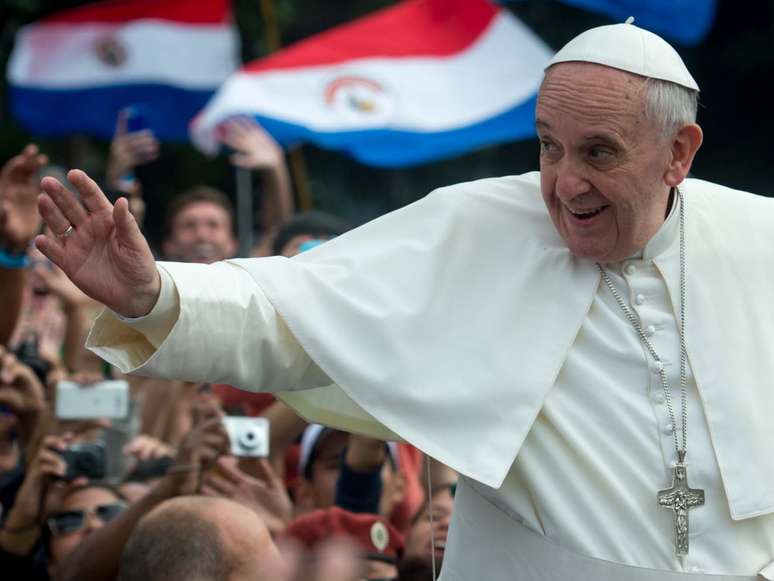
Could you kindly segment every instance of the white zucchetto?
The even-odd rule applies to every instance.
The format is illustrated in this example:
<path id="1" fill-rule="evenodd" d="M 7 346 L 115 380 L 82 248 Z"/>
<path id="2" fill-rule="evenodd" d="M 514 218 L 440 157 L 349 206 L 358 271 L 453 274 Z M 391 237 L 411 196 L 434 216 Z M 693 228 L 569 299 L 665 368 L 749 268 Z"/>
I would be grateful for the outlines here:
<path id="1" fill-rule="evenodd" d="M 665 80 L 698 91 L 699 87 L 679 55 L 672 46 L 656 34 L 633 25 L 631 16 L 624 24 L 605 25 L 585 31 L 570 41 L 551 59 L 545 70 L 558 63 L 575 61 L 595 63 L 630 72 L 644 77 Z"/>

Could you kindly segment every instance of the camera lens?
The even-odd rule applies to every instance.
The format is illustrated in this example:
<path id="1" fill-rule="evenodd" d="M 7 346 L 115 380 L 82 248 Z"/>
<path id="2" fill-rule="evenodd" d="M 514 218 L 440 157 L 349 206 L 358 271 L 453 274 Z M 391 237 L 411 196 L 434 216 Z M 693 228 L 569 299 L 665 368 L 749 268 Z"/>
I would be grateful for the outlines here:
<path id="1" fill-rule="evenodd" d="M 256 447 L 258 443 L 257 437 L 255 431 L 252 429 L 244 429 L 240 434 L 238 439 L 240 445 L 244 448 L 248 449 L 252 449 Z"/>

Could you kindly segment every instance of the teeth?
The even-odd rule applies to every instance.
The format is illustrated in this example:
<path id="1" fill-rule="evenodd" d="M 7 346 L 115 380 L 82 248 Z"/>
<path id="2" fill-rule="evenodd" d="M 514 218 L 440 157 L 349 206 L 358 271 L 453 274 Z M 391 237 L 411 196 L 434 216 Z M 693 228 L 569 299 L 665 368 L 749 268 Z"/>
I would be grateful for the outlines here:
<path id="1" fill-rule="evenodd" d="M 580 216 L 586 216 L 595 215 L 602 211 L 606 207 L 604 206 L 590 209 L 570 210 L 573 215 Z"/>

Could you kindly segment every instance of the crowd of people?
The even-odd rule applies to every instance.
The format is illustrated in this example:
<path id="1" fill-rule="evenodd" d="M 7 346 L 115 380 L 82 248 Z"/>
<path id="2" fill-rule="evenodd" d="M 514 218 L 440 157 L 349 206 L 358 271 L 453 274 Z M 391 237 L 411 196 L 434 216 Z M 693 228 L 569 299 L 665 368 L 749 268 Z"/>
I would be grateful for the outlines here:
<path id="1" fill-rule="evenodd" d="M 30 145 L 5 163 L 0 174 L 0 498 L 0 569 L 4 579 L 130 580 L 237 579 L 325 579 L 331 581 L 370 579 L 430 580 L 440 568 L 454 498 L 456 474 L 406 444 L 381 441 L 308 423 L 274 396 L 242 391 L 227 385 L 123 376 L 83 347 L 91 323 L 102 307 L 78 290 L 57 267 L 30 244 L 43 225 L 36 205 L 42 176 L 65 176 L 35 145 Z M 231 162 L 262 174 L 261 237 L 252 254 L 293 256 L 348 230 L 345 221 L 316 211 L 294 215 L 290 183 L 282 151 L 265 131 L 249 119 L 236 119 L 224 125 L 221 140 L 233 150 Z M 233 230 L 235 211 L 227 194 L 202 184 L 179 195 L 168 205 L 165 239 L 156 254 L 169 261 L 209 263 L 234 257 L 238 249 Z M 102 184 L 104 191 L 128 198 L 130 211 L 141 225 L 144 213 L 142 186 L 133 169 L 158 157 L 160 145 L 150 130 L 126 132 L 126 118 L 119 117 Z M 127 413 L 109 418 L 64 414 L 56 401 L 64 383 L 76 383 L 76 390 L 94 390 L 109 379 L 128 383 Z M 268 439 L 268 454 L 242 449 L 225 427 L 229 417 L 240 417 L 243 426 L 258 426 L 251 418 L 267 418 L 269 431 L 250 433 Z"/>

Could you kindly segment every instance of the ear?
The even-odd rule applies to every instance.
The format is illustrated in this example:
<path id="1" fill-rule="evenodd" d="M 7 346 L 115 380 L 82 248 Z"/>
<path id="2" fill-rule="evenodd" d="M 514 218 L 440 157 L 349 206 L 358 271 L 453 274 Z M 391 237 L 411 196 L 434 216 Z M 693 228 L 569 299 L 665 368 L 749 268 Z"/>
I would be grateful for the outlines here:
<path id="1" fill-rule="evenodd" d="M 694 159 L 695 155 L 702 143 L 703 139 L 703 133 L 698 124 L 692 124 L 684 125 L 674 136 L 671 143 L 671 159 L 664 175 L 664 183 L 670 187 L 676 187 L 687 177 Z"/>

